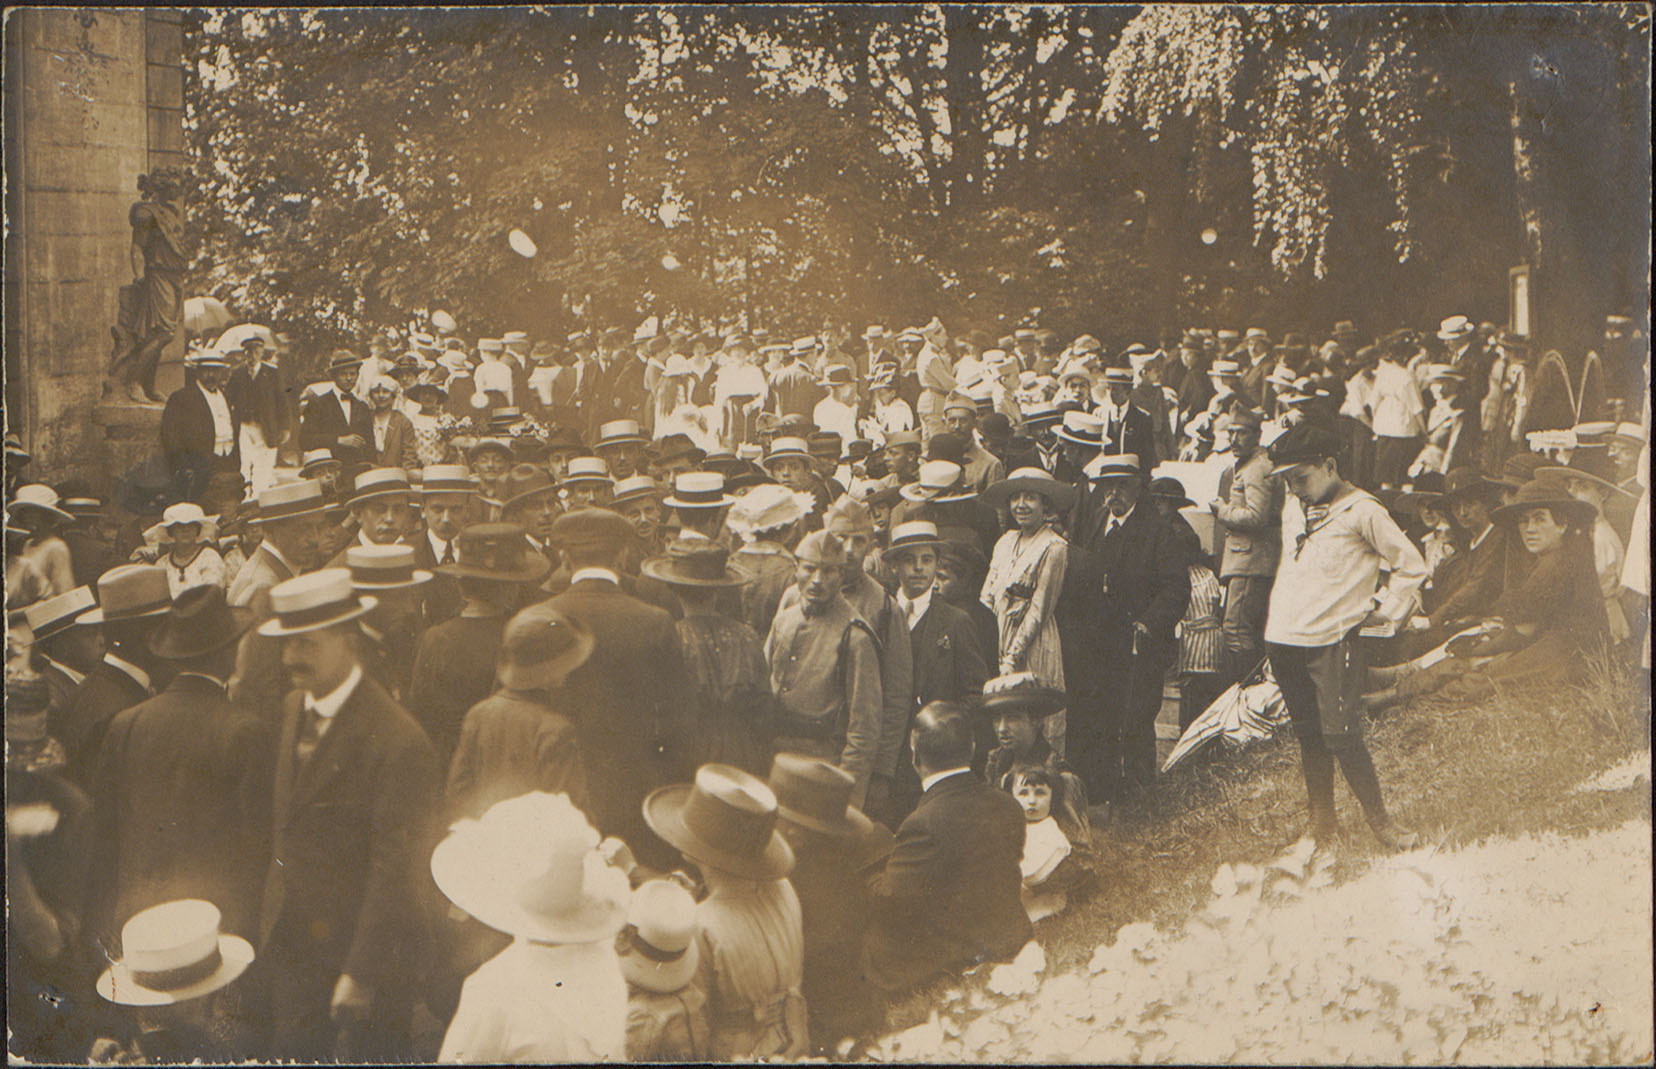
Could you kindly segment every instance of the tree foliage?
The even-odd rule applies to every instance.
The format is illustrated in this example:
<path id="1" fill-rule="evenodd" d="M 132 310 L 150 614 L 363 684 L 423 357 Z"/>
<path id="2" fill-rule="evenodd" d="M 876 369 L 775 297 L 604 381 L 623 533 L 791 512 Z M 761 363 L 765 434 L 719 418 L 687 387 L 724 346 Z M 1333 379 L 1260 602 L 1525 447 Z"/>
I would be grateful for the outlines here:
<path id="1" fill-rule="evenodd" d="M 1648 20 L 1643 8 L 1449 8 L 1402 6 L 935 6 L 595 7 L 206 11 L 195 17 L 187 124 L 206 184 L 192 215 L 205 234 L 200 286 L 302 334 L 334 340 L 438 306 L 478 323 L 552 332 L 675 310 L 812 326 L 824 316 L 890 321 L 938 313 L 993 327 L 1031 319 L 1124 340 L 1192 319 L 1268 316 L 1317 325 L 1367 299 L 1383 317 L 1449 314 L 1426 300 L 1460 300 L 1468 312 L 1496 318 L 1511 263 L 1586 264 L 1610 303 L 1642 304 L 1642 248 L 1629 243 L 1626 205 L 1648 205 Z M 526 260 L 506 244 L 511 229 L 526 231 L 540 251 Z"/>

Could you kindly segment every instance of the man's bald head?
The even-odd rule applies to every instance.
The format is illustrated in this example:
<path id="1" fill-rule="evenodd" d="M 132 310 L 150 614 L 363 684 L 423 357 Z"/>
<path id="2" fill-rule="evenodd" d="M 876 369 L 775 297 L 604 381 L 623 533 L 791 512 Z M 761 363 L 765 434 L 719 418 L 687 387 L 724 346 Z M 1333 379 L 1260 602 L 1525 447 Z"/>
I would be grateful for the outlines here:
<path id="1" fill-rule="evenodd" d="M 912 724 L 910 741 L 915 767 L 921 778 L 933 773 L 970 765 L 974 752 L 974 741 L 970 718 L 964 707 L 957 703 L 948 701 L 934 701 L 921 708 Z"/>

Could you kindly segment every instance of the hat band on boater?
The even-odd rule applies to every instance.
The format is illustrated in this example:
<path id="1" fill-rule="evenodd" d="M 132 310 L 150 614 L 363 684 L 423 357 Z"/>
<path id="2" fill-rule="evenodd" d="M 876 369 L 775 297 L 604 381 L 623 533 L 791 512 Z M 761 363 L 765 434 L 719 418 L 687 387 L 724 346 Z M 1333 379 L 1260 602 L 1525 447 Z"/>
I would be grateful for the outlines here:
<path id="1" fill-rule="evenodd" d="M 355 600 L 349 601 L 335 601 L 313 607 L 285 612 L 279 612 L 277 616 L 281 627 L 285 629 L 305 627 L 330 620 L 361 608 L 361 603 Z"/>
<path id="2" fill-rule="evenodd" d="M 354 582 L 375 583 L 401 583 L 412 582 L 415 568 L 411 564 L 383 566 L 377 565 L 366 566 L 358 564 L 351 565 L 352 578 Z"/>
<path id="3" fill-rule="evenodd" d="M 698 505 L 717 506 L 725 503 L 725 495 L 722 488 L 715 488 L 706 490 L 675 491 L 672 496 L 676 499 L 677 507 L 694 506 Z"/>
<path id="4" fill-rule="evenodd" d="M 159 991 L 171 991 L 181 989 L 211 977 L 222 966 L 222 956 L 216 941 L 209 954 L 201 960 L 169 969 L 148 971 L 128 968 L 132 978 L 142 986 Z"/>
<path id="5" fill-rule="evenodd" d="M 641 956 L 651 961 L 662 964 L 670 964 L 681 960 L 688 951 L 688 945 L 684 948 L 677 951 L 667 951 L 657 947 L 645 940 L 641 933 L 633 932 L 630 941 L 630 949 L 637 952 Z"/>

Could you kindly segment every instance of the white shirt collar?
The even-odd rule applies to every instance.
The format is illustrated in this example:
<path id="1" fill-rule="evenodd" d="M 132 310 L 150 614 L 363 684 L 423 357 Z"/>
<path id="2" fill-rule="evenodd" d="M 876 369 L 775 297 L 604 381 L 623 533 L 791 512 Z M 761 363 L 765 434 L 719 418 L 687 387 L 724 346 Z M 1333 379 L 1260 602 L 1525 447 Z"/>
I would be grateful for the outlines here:
<path id="1" fill-rule="evenodd" d="M 922 783 L 922 793 L 928 791 L 937 783 L 946 778 L 971 771 L 968 765 L 950 769 L 934 773 L 923 778 Z"/>
<path id="2" fill-rule="evenodd" d="M 450 544 L 437 536 L 428 528 L 425 533 L 429 544 L 433 551 L 435 559 L 441 561 Z"/>
<path id="3" fill-rule="evenodd" d="M 1490 534 L 1495 529 L 1495 525 L 1491 523 L 1471 542 L 1469 549 L 1476 549 Z"/>
<path id="4" fill-rule="evenodd" d="M 1128 512 L 1118 517 L 1111 513 L 1108 514 L 1106 521 L 1106 532 L 1124 524 L 1131 517 L 1136 509 L 1136 501 Z"/>
<path id="5" fill-rule="evenodd" d="M 935 589 L 929 589 L 918 598 L 911 601 L 899 590 L 897 597 L 898 602 L 906 614 L 909 629 L 912 630 L 928 611 Z"/>
<path id="6" fill-rule="evenodd" d="M 307 694 L 305 704 L 307 709 L 314 711 L 321 719 L 330 721 L 337 715 L 363 678 L 363 672 L 360 664 L 356 664 L 341 684 L 330 693 L 319 698 Z"/>
<path id="7" fill-rule="evenodd" d="M 140 667 L 112 652 L 106 652 L 103 658 L 104 662 L 129 676 L 147 692 L 153 690 L 150 675 Z"/>
<path id="8" fill-rule="evenodd" d="M 571 585 L 586 579 L 601 580 L 619 586 L 620 582 L 619 576 L 614 570 L 604 567 L 591 566 L 578 569 L 571 575 Z"/>

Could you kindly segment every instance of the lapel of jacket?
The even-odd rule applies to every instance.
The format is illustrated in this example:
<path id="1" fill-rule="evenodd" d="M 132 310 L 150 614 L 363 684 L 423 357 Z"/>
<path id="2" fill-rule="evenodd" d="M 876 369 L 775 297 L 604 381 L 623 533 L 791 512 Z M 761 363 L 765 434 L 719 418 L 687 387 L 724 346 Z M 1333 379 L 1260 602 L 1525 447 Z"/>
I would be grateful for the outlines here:
<path id="1" fill-rule="evenodd" d="M 309 761 L 293 780 L 290 810 L 302 806 L 341 772 L 356 750 L 357 739 L 367 731 L 366 719 L 372 714 L 368 704 L 374 700 L 369 688 L 376 686 L 366 672 L 319 742 Z M 290 744 L 285 751 L 291 761 L 294 746 Z M 303 704 L 301 699 L 296 711 L 302 716 Z M 293 718 L 296 732 L 299 715 Z"/>
<path id="2" fill-rule="evenodd" d="M 286 824 L 294 793 L 294 764 L 298 726 L 303 713 L 303 700 L 300 692 L 290 692 L 286 701 L 277 751 L 273 813 L 275 826 L 278 830 Z"/>

